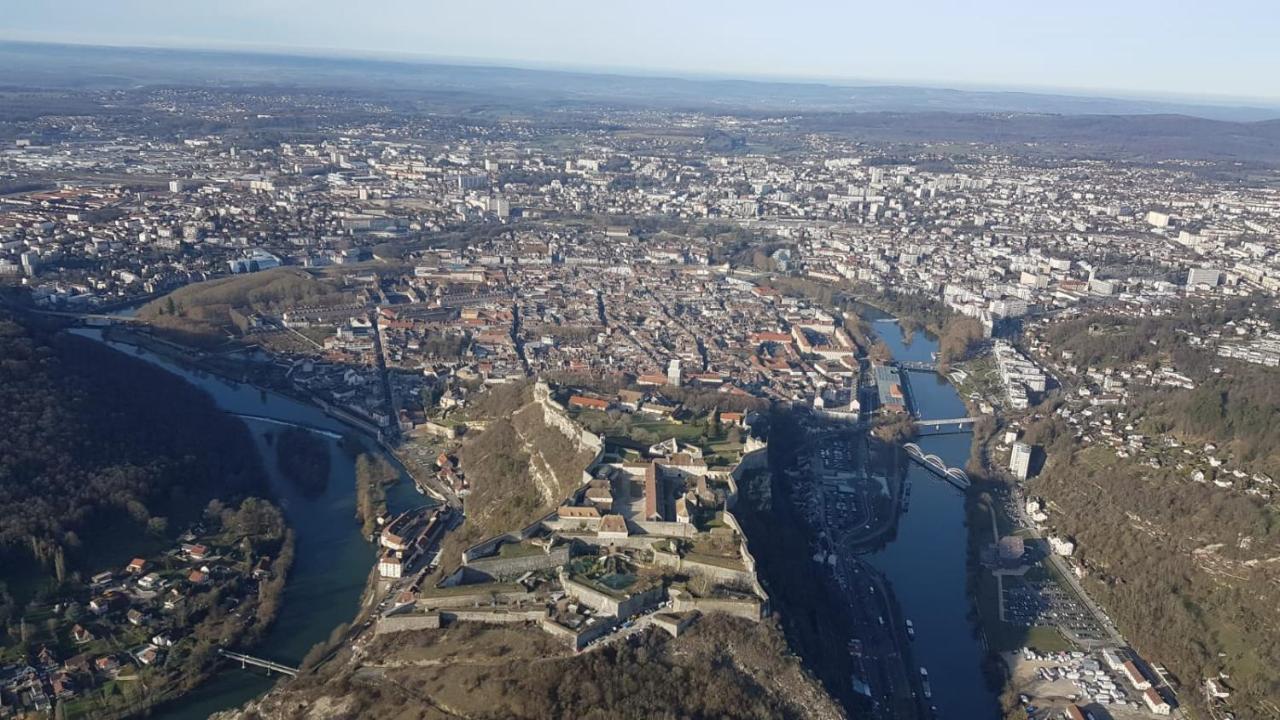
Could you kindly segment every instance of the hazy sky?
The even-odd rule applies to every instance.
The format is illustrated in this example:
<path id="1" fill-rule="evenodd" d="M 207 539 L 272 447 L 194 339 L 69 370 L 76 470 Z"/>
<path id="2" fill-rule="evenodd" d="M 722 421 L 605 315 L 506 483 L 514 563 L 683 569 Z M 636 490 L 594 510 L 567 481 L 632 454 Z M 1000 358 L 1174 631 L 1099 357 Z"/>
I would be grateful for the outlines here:
<path id="1" fill-rule="evenodd" d="M 1280 101 L 1280 3 L 1275 0 L 1076 0 L 919 0 L 900 2 L 849 0 L 649 0 L 450 0 L 17 0 L 4 9 L 0 38 L 107 44 L 326 50 L 362 53 L 414 53 L 432 57 L 529 65 L 761 77 L 917 83 L 958 87 L 1002 87 L 1251 98 Z"/>

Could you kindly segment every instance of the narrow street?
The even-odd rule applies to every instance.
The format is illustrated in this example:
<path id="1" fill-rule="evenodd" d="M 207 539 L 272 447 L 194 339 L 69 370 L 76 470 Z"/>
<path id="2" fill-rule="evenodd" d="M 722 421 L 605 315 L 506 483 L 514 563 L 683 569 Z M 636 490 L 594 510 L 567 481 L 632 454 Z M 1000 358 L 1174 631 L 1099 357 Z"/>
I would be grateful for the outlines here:
<path id="1" fill-rule="evenodd" d="M 381 330 L 376 309 L 369 312 L 368 319 L 372 323 L 375 354 L 378 372 L 383 389 L 384 401 L 388 415 L 392 420 L 391 428 L 399 427 L 394 421 L 397 414 L 397 409 L 394 403 L 385 355 Z"/>

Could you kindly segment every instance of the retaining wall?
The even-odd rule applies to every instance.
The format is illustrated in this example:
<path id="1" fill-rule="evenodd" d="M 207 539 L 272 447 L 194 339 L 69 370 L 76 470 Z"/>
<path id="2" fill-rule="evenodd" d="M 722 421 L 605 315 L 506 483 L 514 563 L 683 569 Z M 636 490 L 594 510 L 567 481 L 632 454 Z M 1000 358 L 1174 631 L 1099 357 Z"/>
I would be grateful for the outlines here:
<path id="1" fill-rule="evenodd" d="M 518 575 L 529 572 L 557 567 L 568 562 L 571 556 L 571 547 L 566 543 L 548 552 L 542 552 L 519 557 L 505 558 L 494 556 L 472 560 L 467 563 L 467 567 L 487 574 L 495 578 Z"/>
<path id="2" fill-rule="evenodd" d="M 635 527 L 641 530 L 646 534 L 665 537 L 686 538 L 693 538 L 696 534 L 696 529 L 691 523 L 686 523 L 659 521 L 641 521 L 631 521 Z"/>
<path id="3" fill-rule="evenodd" d="M 722 517 L 725 523 L 737 531 L 740 539 L 739 553 L 742 561 L 750 574 L 749 582 L 753 590 L 763 603 L 763 611 L 765 615 L 769 614 L 768 602 L 770 596 L 759 581 L 757 573 L 757 563 L 750 551 L 747 541 L 747 536 L 736 517 L 731 512 L 724 512 Z"/>
<path id="4" fill-rule="evenodd" d="M 420 597 L 417 601 L 417 607 L 421 610 L 456 608 L 471 608 L 491 605 L 496 600 L 500 604 L 510 604 L 533 601 L 535 597 L 532 593 L 521 591 L 500 591 L 484 590 L 485 585 L 478 585 L 475 592 L 452 595 Z"/>
<path id="5" fill-rule="evenodd" d="M 677 572 L 682 572 L 692 575 L 699 575 L 723 583 L 738 583 L 754 587 L 755 577 L 750 571 L 734 569 L 690 559 L 671 552 L 654 550 L 655 564 L 665 567 Z"/>
<path id="6" fill-rule="evenodd" d="M 721 613 L 740 617 L 757 622 L 765 615 L 763 602 L 757 599 L 728 599 L 696 598 L 684 593 L 672 592 L 672 609 L 677 612 L 687 612 L 695 610 L 704 613 Z"/>
<path id="7" fill-rule="evenodd" d="M 601 538 L 595 535 L 574 535 L 574 539 L 593 547 L 610 547 L 619 548 L 623 547 L 641 550 L 650 550 L 658 540 L 653 536 L 647 535 L 634 535 L 623 538 Z"/>
<path id="8" fill-rule="evenodd" d="M 491 624 L 510 624 L 532 622 L 538 622 L 546 617 L 546 609 L 516 610 L 500 610 L 496 611 L 483 609 L 469 610 L 458 609 L 440 612 L 446 622 L 477 622 Z"/>
<path id="9" fill-rule="evenodd" d="M 581 533 L 596 532 L 601 522 L 600 518 L 556 518 L 545 521 L 544 526 L 548 529 L 554 531 L 568 533 Z"/>
<path id="10" fill-rule="evenodd" d="M 693 624 L 699 615 L 691 612 L 682 615 L 678 615 L 659 613 L 653 616 L 652 625 L 667 632 L 673 637 L 678 637 L 689 627 Z"/>
<path id="11" fill-rule="evenodd" d="M 554 510 L 545 516 L 518 531 L 513 531 L 492 537 L 478 543 L 466 549 L 462 553 L 463 564 L 468 564 L 474 560 L 488 557 L 496 553 L 499 546 L 508 542 L 521 542 L 533 536 L 542 530 L 547 522 L 558 518 Z"/>
<path id="12" fill-rule="evenodd" d="M 439 613 L 427 613 L 425 614 L 404 614 L 384 616 L 379 619 L 375 627 L 375 635 L 382 635 L 391 633 L 430 629 L 437 629 L 441 627 L 441 619 Z"/>
<path id="13" fill-rule="evenodd" d="M 458 426 L 446 426 L 433 421 L 429 421 L 417 427 L 430 434 L 448 439 L 452 439 L 458 436 L 457 430 Z"/>
<path id="14" fill-rule="evenodd" d="M 656 586 L 646 591 L 620 599 L 572 579 L 562 572 L 561 581 L 567 592 L 584 604 L 598 611 L 624 619 L 643 611 L 661 601 L 665 593 L 665 587 Z"/>
<path id="15" fill-rule="evenodd" d="M 541 623 L 542 629 L 555 637 L 565 640 L 575 651 L 579 651 L 586 647 L 589 643 L 615 629 L 619 623 L 618 619 L 598 618 L 576 631 L 561 625 L 548 618 L 544 618 Z"/>

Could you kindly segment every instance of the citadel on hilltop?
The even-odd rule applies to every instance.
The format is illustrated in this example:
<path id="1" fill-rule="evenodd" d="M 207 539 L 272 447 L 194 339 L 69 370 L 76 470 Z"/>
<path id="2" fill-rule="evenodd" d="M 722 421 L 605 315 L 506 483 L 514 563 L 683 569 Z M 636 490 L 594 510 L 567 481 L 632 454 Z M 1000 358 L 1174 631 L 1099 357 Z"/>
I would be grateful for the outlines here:
<path id="1" fill-rule="evenodd" d="M 745 470 L 762 464 L 765 444 L 750 437 L 737 447 L 738 460 L 729 466 L 709 467 L 700 448 L 669 438 L 628 459 L 606 456 L 603 439 L 573 422 L 566 407 L 551 397 L 551 388 L 540 380 L 533 393 L 547 423 L 580 448 L 594 449 L 594 458 L 584 470 L 581 485 L 552 512 L 532 524 L 492 537 L 463 550 L 458 567 L 433 586 L 399 598 L 400 607 L 379 620 L 377 634 L 434 627 L 458 622 L 533 623 L 578 651 L 619 631 L 652 624 L 677 636 L 703 612 L 720 612 L 756 620 L 768 614 L 768 595 L 760 584 L 742 531 L 731 510 L 738 497 L 738 479 Z"/>

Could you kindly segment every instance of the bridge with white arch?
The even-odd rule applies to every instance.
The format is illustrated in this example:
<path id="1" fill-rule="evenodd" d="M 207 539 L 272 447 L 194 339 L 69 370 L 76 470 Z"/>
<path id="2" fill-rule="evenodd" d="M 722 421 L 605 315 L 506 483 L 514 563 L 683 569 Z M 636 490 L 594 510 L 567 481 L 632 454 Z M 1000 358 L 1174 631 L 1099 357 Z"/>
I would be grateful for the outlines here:
<path id="1" fill-rule="evenodd" d="M 935 454 L 925 454 L 921 448 L 915 443 L 904 443 L 903 446 L 910 458 L 944 480 L 962 490 L 967 490 L 971 484 L 970 478 L 964 471 L 958 468 L 947 467 L 944 461 Z"/>

